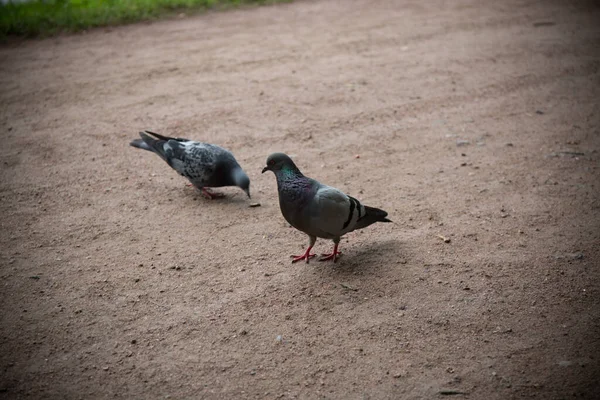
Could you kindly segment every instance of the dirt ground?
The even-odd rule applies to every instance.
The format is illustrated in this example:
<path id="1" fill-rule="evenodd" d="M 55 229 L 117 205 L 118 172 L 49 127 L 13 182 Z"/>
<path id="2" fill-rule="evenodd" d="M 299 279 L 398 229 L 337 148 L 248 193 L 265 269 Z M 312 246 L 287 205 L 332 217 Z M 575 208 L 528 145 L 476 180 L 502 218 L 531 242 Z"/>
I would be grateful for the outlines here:
<path id="1" fill-rule="evenodd" d="M 600 389 L 600 165 L 600 7 L 590 1 L 377 1 L 309 1 L 201 15 L 5 45 L 0 48 L 1 290 L 0 398 L 414 399 L 435 398 L 507 399 L 532 397 L 540 399 L 594 398 Z M 343 237 L 339 263 L 291 264 L 289 256 L 303 251 L 308 238 L 287 225 L 279 212 L 274 175 L 260 173 L 269 152 L 287 151 L 307 175 L 352 194 L 366 204 L 387 210 L 395 224 L 378 224 Z M 250 177 L 255 209 L 239 188 L 224 188 L 225 199 L 207 201 L 157 157 L 127 145 L 143 129 L 215 143 L 231 149 Z M 318 240 L 317 252 L 330 251 L 331 241 Z"/>

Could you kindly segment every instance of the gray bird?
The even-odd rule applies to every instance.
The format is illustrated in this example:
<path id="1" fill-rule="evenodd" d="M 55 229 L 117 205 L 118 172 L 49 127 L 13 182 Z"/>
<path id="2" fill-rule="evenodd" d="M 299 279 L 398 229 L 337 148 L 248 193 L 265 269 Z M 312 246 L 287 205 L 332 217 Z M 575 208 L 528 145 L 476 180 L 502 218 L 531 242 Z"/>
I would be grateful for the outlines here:
<path id="1" fill-rule="evenodd" d="M 189 180 L 191 184 L 202 191 L 208 198 L 212 199 L 223 196 L 206 189 L 212 187 L 238 186 L 250 197 L 249 186 L 251 182 L 230 151 L 213 144 L 204 143 L 181 138 L 173 138 L 146 131 L 139 133 L 142 139 L 136 139 L 130 142 L 131 146 L 153 152 L 160 156 L 170 166 L 178 173 Z"/>
<path id="2" fill-rule="evenodd" d="M 274 172 L 277 181 L 280 209 L 287 222 L 297 229 L 309 235 L 309 246 L 303 255 L 293 257 L 293 263 L 304 259 L 308 263 L 310 258 L 315 257 L 310 252 L 316 242 L 316 238 L 332 239 L 334 243 L 333 253 L 324 254 L 320 261 L 331 260 L 335 262 L 339 254 L 338 247 L 341 236 L 349 232 L 366 227 L 376 222 L 392 222 L 386 218 L 388 212 L 372 207 L 364 206 L 356 199 L 347 195 L 335 188 L 323 184 L 302 174 L 290 157 L 282 153 L 273 153 L 267 159 L 267 164 L 262 173 L 270 170 Z"/>

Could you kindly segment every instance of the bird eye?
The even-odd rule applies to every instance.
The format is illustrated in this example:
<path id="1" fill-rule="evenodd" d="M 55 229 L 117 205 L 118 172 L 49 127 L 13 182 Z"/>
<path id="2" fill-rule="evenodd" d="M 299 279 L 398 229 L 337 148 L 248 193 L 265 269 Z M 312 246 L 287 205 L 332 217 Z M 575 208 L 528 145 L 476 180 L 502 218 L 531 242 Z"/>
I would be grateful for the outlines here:
<path id="1" fill-rule="evenodd" d="M 275 161 L 273 160 L 271 160 L 267 163 L 270 165 L 274 165 L 275 163 Z"/>

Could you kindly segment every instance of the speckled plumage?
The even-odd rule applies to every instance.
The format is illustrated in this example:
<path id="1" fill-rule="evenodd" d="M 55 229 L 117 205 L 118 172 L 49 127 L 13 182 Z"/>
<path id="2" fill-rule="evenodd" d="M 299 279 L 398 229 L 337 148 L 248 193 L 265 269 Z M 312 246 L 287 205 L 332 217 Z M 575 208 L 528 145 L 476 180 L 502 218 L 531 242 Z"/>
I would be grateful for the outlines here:
<path id="1" fill-rule="evenodd" d="M 188 179 L 197 189 L 204 189 L 210 187 L 239 186 L 249 195 L 249 179 L 234 157 L 231 152 L 217 145 L 188 140 L 189 139 L 167 137 L 148 131 L 140 132 L 141 139 L 136 139 L 131 142 L 131 146 L 154 152 L 178 173 Z"/>

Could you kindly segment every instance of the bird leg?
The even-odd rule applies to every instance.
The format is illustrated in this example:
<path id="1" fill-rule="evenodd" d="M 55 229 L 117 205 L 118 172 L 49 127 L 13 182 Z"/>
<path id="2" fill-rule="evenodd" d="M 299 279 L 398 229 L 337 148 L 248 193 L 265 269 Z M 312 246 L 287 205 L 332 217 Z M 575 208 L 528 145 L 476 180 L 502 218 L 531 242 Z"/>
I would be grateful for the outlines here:
<path id="1" fill-rule="evenodd" d="M 339 243 L 334 243 L 334 248 L 332 253 L 328 254 L 322 254 L 322 258 L 319 259 L 319 261 L 322 261 L 333 260 L 334 264 L 336 262 L 338 254 L 339 255 L 341 255 L 341 252 L 337 251 Z"/>
<path id="2" fill-rule="evenodd" d="M 306 260 L 307 265 L 308 264 L 310 258 L 315 257 L 315 254 L 310 254 L 310 250 L 312 249 L 312 246 L 309 246 L 304 254 L 299 256 L 292 255 L 291 257 L 293 257 L 292 263 L 294 263 L 301 260 Z"/>
<path id="3" fill-rule="evenodd" d="M 310 252 L 314 245 L 316 241 L 316 237 L 309 237 L 310 241 L 309 245 L 307 249 L 303 255 L 297 256 L 293 255 L 290 257 L 293 257 L 292 263 L 294 263 L 301 260 L 306 260 L 307 265 L 308 264 L 310 258 L 315 257 L 315 254 L 311 254 Z"/>
<path id="4" fill-rule="evenodd" d="M 208 190 L 208 189 L 203 187 L 201 190 L 202 194 L 204 194 L 207 198 L 211 200 L 225 197 L 225 195 L 220 193 L 216 193 Z"/>
<path id="5" fill-rule="evenodd" d="M 200 189 L 201 192 L 207 199 L 212 200 L 225 197 L 225 195 L 220 193 L 216 193 L 208 190 L 208 189 L 204 187 Z M 185 186 L 188 187 L 196 187 L 191 183 L 186 183 Z"/>

